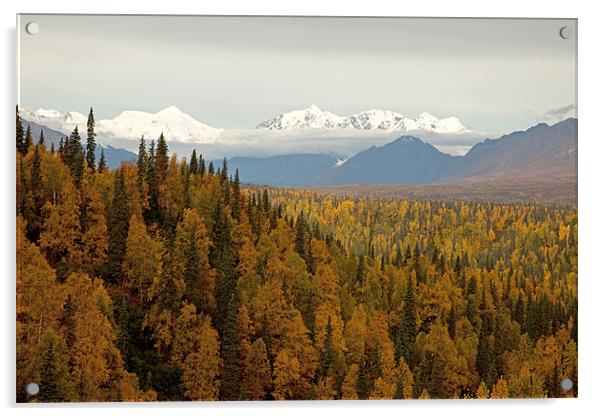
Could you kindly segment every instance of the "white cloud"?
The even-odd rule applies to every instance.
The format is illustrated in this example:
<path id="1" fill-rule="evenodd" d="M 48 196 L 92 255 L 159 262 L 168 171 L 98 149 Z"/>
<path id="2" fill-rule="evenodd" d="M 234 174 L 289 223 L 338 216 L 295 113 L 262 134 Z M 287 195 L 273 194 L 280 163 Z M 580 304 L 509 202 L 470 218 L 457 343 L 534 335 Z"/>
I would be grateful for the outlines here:
<path id="1" fill-rule="evenodd" d="M 558 108 L 554 108 L 550 109 L 544 113 L 541 117 L 544 121 L 549 122 L 555 123 L 572 117 L 576 117 L 577 112 L 576 111 L 576 106 L 573 104 L 571 104 L 566 106 Z"/>
<path id="2" fill-rule="evenodd" d="M 455 155 L 460 155 L 466 153 L 472 145 L 482 140 L 484 136 L 474 133 L 457 135 L 439 134 L 415 131 L 410 133 L 351 130 L 306 130 L 272 131 L 254 129 L 248 130 L 227 129 L 221 133 L 214 143 L 200 143 L 196 144 L 173 141 L 167 141 L 171 151 L 181 156 L 188 156 L 194 149 L 203 154 L 206 159 L 215 159 L 239 156 L 264 157 L 287 154 L 314 153 L 329 154 L 345 158 L 353 155 L 372 146 L 382 146 L 403 135 L 410 135 L 418 137 L 424 141 L 432 144 L 443 152 Z M 99 136 L 99 141 L 117 147 L 122 147 L 132 151 L 137 151 L 138 142 L 134 140 L 126 140 L 118 138 Z"/>

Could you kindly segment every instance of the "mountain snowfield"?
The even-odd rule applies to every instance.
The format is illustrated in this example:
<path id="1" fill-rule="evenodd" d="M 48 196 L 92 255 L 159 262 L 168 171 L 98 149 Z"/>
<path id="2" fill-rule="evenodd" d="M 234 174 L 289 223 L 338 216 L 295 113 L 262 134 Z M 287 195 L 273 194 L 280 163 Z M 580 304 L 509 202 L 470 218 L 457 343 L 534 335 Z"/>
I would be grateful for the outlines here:
<path id="1" fill-rule="evenodd" d="M 309 129 L 327 131 L 332 130 L 388 132 L 409 132 L 421 131 L 444 135 L 449 134 L 460 134 L 472 133 L 455 117 L 451 117 L 440 119 L 426 112 L 420 114 L 414 120 L 392 111 L 375 109 L 343 117 L 328 111 L 322 111 L 317 105 L 312 105 L 306 109 L 288 112 L 262 122 L 253 131 L 288 131 Z M 191 144 L 209 144 L 219 142 L 224 129 L 211 127 L 195 119 L 175 106 L 171 106 L 154 113 L 139 111 L 124 111 L 112 119 L 96 119 L 96 132 L 101 138 L 130 139 L 139 139 L 142 135 L 150 139 L 157 139 L 162 132 L 168 140 Z M 25 119 L 68 134 L 77 126 L 82 133 L 86 129 L 87 115 L 76 111 L 60 112 L 56 110 L 40 108 L 34 111 L 22 108 L 19 114 Z"/>
<path id="2" fill-rule="evenodd" d="M 289 112 L 281 114 L 274 118 L 263 121 L 257 127 L 258 129 L 277 130 L 310 129 L 347 129 L 370 130 L 381 130 L 407 132 L 420 130 L 440 134 L 460 134 L 472 132 L 462 124 L 458 118 L 452 117 L 440 119 L 427 112 L 421 112 L 416 119 L 406 117 L 399 113 L 387 110 L 374 109 L 362 112 L 345 117 L 337 115 L 331 112 L 322 110 L 316 105 L 312 104 L 308 108 Z"/>
<path id="3" fill-rule="evenodd" d="M 139 111 L 124 111 L 114 118 L 97 120 L 95 128 L 97 134 L 101 137 L 131 139 L 138 139 L 143 135 L 150 139 L 157 139 L 162 132 L 168 140 L 173 140 L 185 143 L 214 143 L 223 129 L 214 128 L 198 121 L 188 114 L 183 112 L 174 105 L 154 113 L 150 113 Z M 54 110 L 41 108 L 34 111 L 21 109 L 20 114 L 23 118 L 48 127 L 69 133 L 77 126 L 81 132 L 85 132 L 87 121 L 87 115 L 74 111 L 64 113 Z"/>

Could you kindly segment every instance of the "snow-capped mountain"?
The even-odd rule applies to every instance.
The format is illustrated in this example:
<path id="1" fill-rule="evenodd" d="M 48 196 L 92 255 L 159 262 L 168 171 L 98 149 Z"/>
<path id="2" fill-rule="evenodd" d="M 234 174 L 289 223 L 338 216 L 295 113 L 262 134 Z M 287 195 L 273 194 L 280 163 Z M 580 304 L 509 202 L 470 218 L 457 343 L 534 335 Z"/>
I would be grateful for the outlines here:
<path id="1" fill-rule="evenodd" d="M 312 104 L 307 109 L 293 111 L 281 114 L 275 118 L 266 120 L 256 127 L 260 129 L 275 130 L 304 129 L 308 128 L 315 129 L 324 129 L 341 128 L 345 123 L 347 119 L 327 111 L 323 111 L 316 105 Z"/>
<path id="2" fill-rule="evenodd" d="M 413 119 L 393 111 L 376 109 L 365 111 L 345 117 L 337 115 L 328 111 L 322 111 L 317 105 L 312 105 L 306 109 L 293 111 L 281 114 L 274 118 L 263 121 L 257 127 L 258 129 L 277 130 L 308 129 L 348 129 L 371 130 L 402 131 L 415 131 L 419 130 L 441 134 L 457 134 L 470 133 L 470 130 L 463 125 L 457 117 L 451 117 L 440 119 L 426 112 L 419 114 L 417 118 Z"/>
<path id="3" fill-rule="evenodd" d="M 294 136 L 299 130 L 308 129 L 338 136 L 340 130 L 370 132 L 392 134 L 411 132 L 418 135 L 421 131 L 441 135 L 453 135 L 471 133 L 457 118 L 452 117 L 440 119 L 426 112 L 421 113 L 414 119 L 392 111 L 374 109 L 347 116 L 340 116 L 331 112 L 321 110 L 317 105 L 312 105 L 306 109 L 288 112 L 260 123 L 254 130 L 227 130 L 210 127 L 174 106 L 168 107 L 155 113 L 139 111 L 124 111 L 112 119 L 96 119 L 95 129 L 100 141 L 117 143 L 123 139 L 137 140 L 143 135 L 149 140 L 158 138 L 162 132 L 168 141 L 184 144 L 231 144 L 234 139 L 257 133 L 271 135 L 270 130 L 286 135 L 290 132 Z M 33 111 L 21 107 L 20 115 L 27 120 L 69 135 L 77 125 L 84 136 L 88 115 L 80 112 L 70 111 L 63 113 L 53 109 L 41 108 Z M 270 136 L 273 141 L 279 139 Z"/>
<path id="4" fill-rule="evenodd" d="M 138 111 L 124 111 L 112 120 L 101 120 L 98 124 L 98 129 L 100 135 L 103 131 L 111 134 L 116 137 L 138 137 L 142 134 L 150 138 L 156 138 L 163 132 L 168 139 L 189 143 L 213 142 L 222 130 L 207 125 L 198 121 L 188 114 L 183 112 L 175 106 L 170 106 L 154 114 Z"/>
<path id="5" fill-rule="evenodd" d="M 97 120 L 95 130 L 99 137 L 133 139 L 138 139 L 143 135 L 149 139 L 157 139 L 162 132 L 169 139 L 186 143 L 213 143 L 222 130 L 208 126 L 198 121 L 188 114 L 183 112 L 174 105 L 154 113 L 150 113 L 139 111 L 124 111 L 114 118 Z M 69 134 L 77 125 L 80 131 L 85 131 L 87 123 L 87 115 L 74 111 L 63 113 L 54 110 L 42 108 L 34 111 L 20 109 L 20 115 L 28 120 Z"/>

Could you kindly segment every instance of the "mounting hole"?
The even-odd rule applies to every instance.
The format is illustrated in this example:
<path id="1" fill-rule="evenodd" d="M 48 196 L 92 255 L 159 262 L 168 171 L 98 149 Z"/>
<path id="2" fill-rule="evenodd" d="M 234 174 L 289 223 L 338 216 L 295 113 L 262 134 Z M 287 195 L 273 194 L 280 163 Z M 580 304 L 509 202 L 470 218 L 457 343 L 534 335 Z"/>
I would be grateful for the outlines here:
<path id="1" fill-rule="evenodd" d="M 39 393 L 39 385 L 36 383 L 28 383 L 25 388 L 27 394 L 31 396 L 36 395 Z"/>
<path id="2" fill-rule="evenodd" d="M 26 24 L 25 29 L 28 34 L 33 35 L 38 34 L 40 29 L 40 27 L 38 23 L 34 22 L 30 22 Z"/>
<path id="3" fill-rule="evenodd" d="M 561 379 L 560 385 L 561 389 L 567 391 L 572 389 L 573 387 L 573 381 L 567 378 L 562 380 Z"/>
<path id="4" fill-rule="evenodd" d="M 567 26 L 563 26 L 559 31 L 559 34 L 562 39 L 569 39 L 571 38 L 573 34 L 573 30 L 571 27 Z"/>

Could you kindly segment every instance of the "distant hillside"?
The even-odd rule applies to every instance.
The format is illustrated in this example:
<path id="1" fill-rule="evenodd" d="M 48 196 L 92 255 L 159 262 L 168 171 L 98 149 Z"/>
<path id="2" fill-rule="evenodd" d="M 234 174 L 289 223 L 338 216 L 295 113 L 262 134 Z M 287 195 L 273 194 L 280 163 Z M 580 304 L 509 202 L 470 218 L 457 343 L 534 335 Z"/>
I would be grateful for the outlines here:
<path id="1" fill-rule="evenodd" d="M 40 136 L 40 133 L 43 129 L 46 146 L 50 148 L 51 144 L 54 144 L 55 148 L 58 149 L 59 143 L 61 138 L 67 137 L 67 135 L 59 131 L 51 129 L 47 127 L 25 119 L 21 119 L 25 130 L 30 126 L 33 138 L 35 143 L 37 143 Z"/>
<path id="2" fill-rule="evenodd" d="M 480 180 L 503 179 L 534 179 L 575 178 L 577 165 L 576 153 L 577 149 L 577 119 L 571 118 L 550 126 L 542 123 L 523 131 L 517 131 L 494 140 L 487 140 L 474 146 L 465 156 L 458 158 L 453 165 L 438 178 L 438 182 L 453 182 L 465 179 Z"/>
<path id="3" fill-rule="evenodd" d="M 104 149 L 105 159 L 108 166 L 112 169 L 118 167 L 122 161 L 137 161 L 137 155 L 127 150 L 106 145 L 97 144 L 95 153 L 97 162 L 100 158 L 101 150 Z M 50 148 L 51 144 L 54 144 L 56 150 L 58 150 L 61 138 L 66 139 L 67 135 L 59 131 L 51 129 L 47 127 L 25 119 L 22 119 L 25 130 L 30 125 L 34 140 L 37 144 L 41 132 L 43 129 L 45 141 L 47 148 Z M 84 139 L 82 136 L 82 143 Z"/>
<path id="4" fill-rule="evenodd" d="M 324 193 L 350 197 L 367 196 L 384 199 L 433 200 L 463 200 L 479 202 L 528 203 L 563 205 L 577 203 L 577 184 L 575 180 L 569 178 L 553 180 L 514 180 L 505 178 L 496 180 L 467 180 L 445 183 L 417 184 L 387 184 L 325 186 L 315 187 L 311 189 Z"/>
<path id="5" fill-rule="evenodd" d="M 364 184 L 386 184 L 405 183 L 410 184 L 429 183 L 435 180 L 454 163 L 457 158 L 441 152 L 431 145 L 413 136 L 402 136 L 394 141 L 381 147 L 372 146 L 368 149 L 357 154 L 322 178 L 319 183 L 325 185 Z"/>
<path id="6" fill-rule="evenodd" d="M 242 183 L 273 185 L 271 186 L 301 186 L 314 184 L 321 177 L 330 172 L 337 162 L 337 158 L 333 156 L 321 154 L 293 154 L 263 158 L 241 157 L 234 157 L 228 161 L 228 166 L 231 173 L 239 168 L 240 179 Z M 221 166 L 221 161 L 214 161 L 215 166 Z"/>

